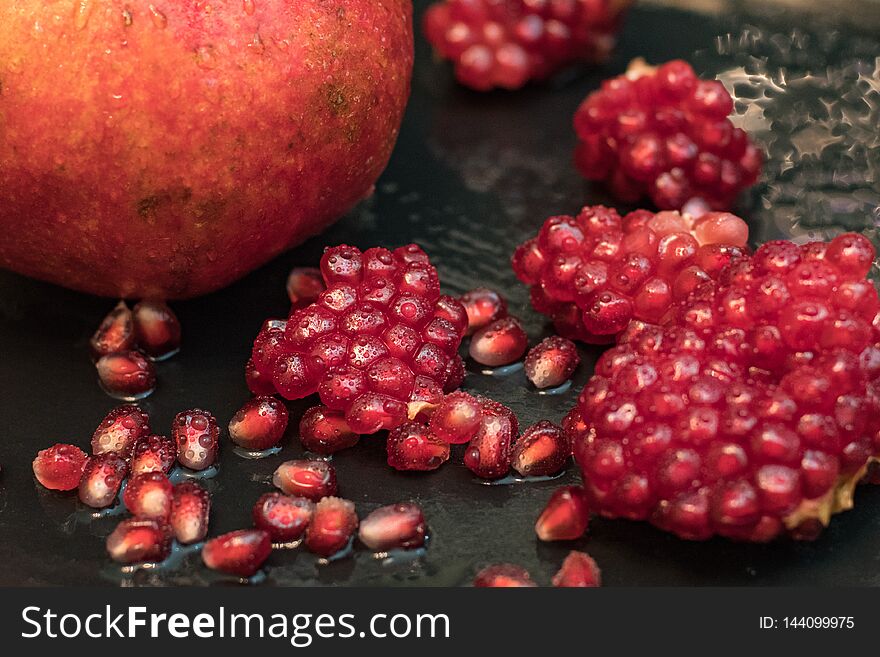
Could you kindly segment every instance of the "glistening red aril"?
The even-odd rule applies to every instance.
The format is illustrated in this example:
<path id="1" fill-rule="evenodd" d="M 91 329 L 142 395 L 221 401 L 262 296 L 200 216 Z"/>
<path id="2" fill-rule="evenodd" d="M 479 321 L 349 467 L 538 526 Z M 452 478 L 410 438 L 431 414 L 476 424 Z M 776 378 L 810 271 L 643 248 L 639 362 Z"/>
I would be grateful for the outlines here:
<path id="1" fill-rule="evenodd" d="M 289 273 L 286 284 L 287 293 L 293 307 L 297 308 L 306 306 L 314 302 L 317 298 L 326 288 L 319 269 L 314 267 L 294 267 Z"/>
<path id="2" fill-rule="evenodd" d="M 114 452 L 126 459 L 130 457 L 137 442 L 150 434 L 150 426 L 148 414 L 136 405 L 124 405 L 112 409 L 101 422 L 93 434 L 91 441 L 92 454 L 97 455 Z"/>
<path id="3" fill-rule="evenodd" d="M 570 442 L 563 429 L 549 421 L 543 420 L 527 428 L 514 444 L 511 456 L 511 467 L 522 476 L 547 476 L 559 473 L 565 466 L 571 455 L 571 447 Z"/>
<path id="4" fill-rule="evenodd" d="M 463 459 L 466 467 L 479 477 L 490 480 L 502 478 L 509 472 L 510 466 L 511 446 L 516 436 L 517 428 L 512 411 L 498 403 L 490 400 L 490 404 L 483 403 L 483 413 L 478 431 L 468 444 Z"/>
<path id="5" fill-rule="evenodd" d="M 156 387 L 156 372 L 154 364 L 144 356 L 140 351 L 131 351 L 114 352 L 103 356 L 95 363 L 101 387 L 111 397 L 125 401 L 135 401 L 149 396 Z"/>
<path id="6" fill-rule="evenodd" d="M 273 477 L 273 484 L 283 492 L 291 495 L 304 497 L 313 501 L 318 501 L 324 497 L 333 496 L 338 492 L 335 468 L 325 461 L 317 460 L 296 459 L 284 462 L 275 471 Z"/>
<path id="7" fill-rule="evenodd" d="M 429 421 L 430 430 L 439 439 L 451 444 L 461 444 L 470 441 L 476 434 L 480 427 L 482 416 L 482 407 L 479 401 L 468 393 L 459 391 L 447 394 L 434 410 Z"/>
<path id="8" fill-rule="evenodd" d="M 328 455 L 354 446 L 359 442 L 360 436 L 352 431 L 346 420 L 343 412 L 329 409 L 320 405 L 307 410 L 301 419 L 299 427 L 299 437 L 303 448 L 310 452 L 323 455 Z"/>
<path id="9" fill-rule="evenodd" d="M 568 486 L 557 489 L 553 494 L 536 522 L 535 529 L 538 538 L 543 541 L 572 540 L 579 538 L 586 532 L 589 521 L 589 506 L 583 489 L 578 486 Z"/>
<path id="10" fill-rule="evenodd" d="M 102 508 L 110 506 L 115 502 L 122 483 L 128 473 L 128 466 L 124 458 L 113 452 L 109 452 L 101 455 L 89 457 L 85 464 L 78 488 L 79 499 L 85 504 L 94 508 Z"/>
<path id="11" fill-rule="evenodd" d="M 588 588 L 601 586 L 601 572 L 594 559 L 584 552 L 571 551 L 564 560 L 560 569 L 553 577 L 552 584 L 556 587 L 575 587 Z"/>
<path id="12" fill-rule="evenodd" d="M 411 549 L 424 546 L 426 534 L 426 524 L 422 509 L 417 504 L 410 502 L 401 502 L 396 504 L 385 506 L 375 510 L 360 522 L 358 535 L 361 542 L 369 548 L 378 552 L 383 552 L 393 549 Z"/>
<path id="13" fill-rule="evenodd" d="M 245 449 L 259 451 L 268 449 L 276 445 L 281 441 L 288 424 L 288 411 L 285 405 L 279 400 L 269 396 L 259 396 L 249 400 L 235 413 L 230 421 L 228 428 L 230 439 L 239 446 Z"/>
<path id="14" fill-rule="evenodd" d="M 174 486 L 169 524 L 177 541 L 182 544 L 189 544 L 196 543 L 204 539 L 208 531 L 211 502 L 209 493 L 196 482 L 183 482 Z"/>
<path id="15" fill-rule="evenodd" d="M 161 562 L 169 556 L 171 549 L 171 536 L 168 526 L 161 520 L 135 517 L 123 520 L 116 527 L 106 538 L 106 549 L 112 560 L 124 564 L 131 564 L 145 562 Z"/>
<path id="16" fill-rule="evenodd" d="M 450 458 L 450 448 L 448 443 L 440 439 L 425 425 L 415 422 L 406 422 L 390 432 L 386 442 L 387 458 L 388 465 L 396 470 L 407 471 L 428 471 L 437 469 Z"/>
<path id="17" fill-rule="evenodd" d="M 269 533 L 261 529 L 243 529 L 224 534 L 206 542 L 201 552 L 203 561 L 208 568 L 218 571 L 242 577 L 249 577 L 255 574 L 270 555 L 272 550 L 271 539 Z"/>
<path id="18" fill-rule="evenodd" d="M 173 312 L 164 301 L 147 299 L 141 301 L 134 306 L 132 313 L 135 341 L 139 349 L 152 359 L 157 361 L 166 359 L 174 355 L 179 350 L 181 341 L 181 329 L 179 321 Z"/>
<path id="19" fill-rule="evenodd" d="M 88 456 L 75 445 L 59 443 L 47 449 L 41 450 L 33 461 L 33 471 L 36 478 L 41 485 L 51 490 L 68 491 L 75 489 L 79 484 Z"/>
<path id="20" fill-rule="evenodd" d="M 329 557 L 337 553 L 348 545 L 358 527 L 358 520 L 353 502 L 335 497 L 325 497 L 318 502 L 310 523 L 306 531 L 305 546 L 311 552 L 323 557 Z"/>
<path id="21" fill-rule="evenodd" d="M 134 331 L 131 311 L 123 300 L 119 302 L 112 311 L 104 318 L 96 331 L 91 338 L 89 344 L 91 353 L 94 359 L 99 359 L 103 356 L 113 353 L 129 351 L 135 347 Z"/>
<path id="22" fill-rule="evenodd" d="M 479 330 L 472 336 L 469 348 L 469 354 L 477 363 L 492 367 L 507 365 L 514 363 L 522 357 L 528 346 L 528 338 L 518 319 L 511 317 L 506 317 L 488 324 Z"/>
<path id="23" fill-rule="evenodd" d="M 176 460 L 176 447 L 173 440 L 165 436 L 151 435 L 146 437 L 138 439 L 134 446 L 130 466 L 130 473 L 131 477 L 149 472 L 161 472 L 167 474 L 171 471 Z"/>
<path id="24" fill-rule="evenodd" d="M 529 351 L 524 362 L 525 373 L 530 382 L 540 389 L 557 387 L 569 380 L 580 362 L 580 358 L 575 345 L 571 340 L 558 336 L 552 336 L 543 340 Z"/>
<path id="25" fill-rule="evenodd" d="M 507 301 L 497 292 L 487 288 L 476 288 L 465 293 L 458 299 L 466 311 L 467 319 L 467 326 L 466 335 L 470 335 L 487 325 L 508 315 Z"/>
<path id="26" fill-rule="evenodd" d="M 172 437 L 177 447 L 177 459 L 180 464 L 190 469 L 198 471 L 204 470 L 215 463 L 218 452 L 219 428 L 216 420 L 212 414 L 200 409 L 190 409 L 179 413 L 175 416 L 172 426 Z"/>
<path id="27" fill-rule="evenodd" d="M 315 508 L 315 504 L 306 498 L 287 495 L 277 492 L 271 492 L 263 495 L 258 499 L 253 508 L 252 513 L 254 524 L 257 528 L 267 531 L 274 542 L 288 542 L 295 541 L 302 537 L 312 518 Z"/>
<path id="28" fill-rule="evenodd" d="M 536 587 L 537 585 L 532 579 L 527 570 L 519 566 L 511 564 L 494 564 L 484 568 L 478 572 L 473 581 L 473 586 L 480 588 L 504 588 L 527 587 Z"/>
<path id="29" fill-rule="evenodd" d="M 173 486 L 164 473 L 160 472 L 148 472 L 131 477 L 127 484 L 123 493 L 123 502 L 131 514 L 138 517 L 167 521 L 172 510 Z"/>

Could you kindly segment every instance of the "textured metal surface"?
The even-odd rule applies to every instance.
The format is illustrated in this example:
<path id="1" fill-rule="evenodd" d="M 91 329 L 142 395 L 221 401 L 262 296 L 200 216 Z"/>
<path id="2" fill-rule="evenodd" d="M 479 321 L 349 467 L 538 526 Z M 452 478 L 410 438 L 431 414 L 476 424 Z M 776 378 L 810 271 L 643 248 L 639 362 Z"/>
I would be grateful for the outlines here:
<path id="1" fill-rule="evenodd" d="M 610 199 L 580 179 L 569 162 L 574 141 L 569 120 L 583 96 L 637 55 L 656 62 L 678 57 L 693 58 L 703 71 L 735 78 L 741 66 L 763 67 L 768 76 L 781 63 L 791 72 L 832 57 L 855 72 L 839 83 L 863 90 L 865 106 L 852 94 L 846 115 L 850 124 L 875 117 L 877 37 L 828 31 L 785 48 L 788 29 L 779 31 L 753 17 L 719 19 L 666 9 L 634 9 L 614 58 L 604 67 L 516 93 L 477 95 L 453 85 L 447 67 L 433 63 L 424 43 L 419 43 L 413 96 L 398 148 L 373 198 L 325 234 L 288 253 L 224 291 L 175 306 L 184 327 L 184 347 L 177 357 L 159 366 L 160 388 L 145 402 L 158 432 L 167 431 L 175 412 L 195 405 L 214 411 L 223 426 L 248 395 L 242 374 L 252 339 L 264 318 L 286 314 L 285 275 L 291 266 L 316 263 L 323 245 L 347 242 L 363 247 L 419 242 L 432 256 L 447 292 L 458 293 L 482 284 L 504 292 L 534 340 L 548 333 L 548 327 L 528 308 L 526 290 L 516 282 L 507 261 L 514 246 L 534 232 L 544 217 Z M 362 516 L 379 505 L 410 498 L 424 505 L 432 534 L 425 554 L 386 563 L 359 549 L 353 557 L 322 566 L 304 550 L 276 551 L 267 563 L 265 583 L 284 585 L 459 585 L 468 581 L 476 568 L 491 561 L 512 561 L 526 566 L 540 583 L 547 583 L 570 548 L 586 549 L 598 560 L 608 585 L 711 584 L 880 584 L 880 487 L 859 489 L 856 509 L 837 518 L 818 542 L 747 545 L 720 540 L 689 544 L 640 523 L 595 519 L 588 537 L 570 544 L 548 545 L 537 543 L 531 526 L 554 486 L 577 479 L 573 467 L 560 481 L 488 486 L 477 482 L 459 461 L 428 475 L 398 474 L 385 466 L 382 439 L 377 436 L 334 458 L 343 495 L 355 501 Z M 96 424 L 114 404 L 98 388 L 86 348 L 88 337 L 112 303 L 0 272 L 0 584 L 196 584 L 229 582 L 208 572 L 194 553 L 164 569 L 125 575 L 105 557 L 103 542 L 118 517 L 92 520 L 71 496 L 44 491 L 33 480 L 30 463 L 37 450 L 59 441 L 86 444 Z M 785 176 L 841 168 L 840 127 L 826 121 L 833 150 L 791 159 L 784 170 L 771 166 L 771 181 L 760 186 L 742 211 L 759 237 L 836 229 L 840 225 L 872 231 L 871 194 L 877 194 L 877 151 L 861 132 L 849 135 L 855 146 L 845 151 L 858 193 L 851 204 L 840 204 L 847 194 L 825 179 L 820 192 L 834 192 L 835 203 L 813 203 L 789 194 L 785 212 L 776 213 L 770 203 Z M 214 495 L 213 534 L 249 525 L 251 503 L 270 487 L 269 476 L 278 463 L 300 453 L 293 420 L 281 454 L 259 461 L 243 460 L 224 441 L 220 474 L 207 482 Z M 514 408 L 524 426 L 543 418 L 559 421 L 576 398 L 600 349 L 582 348 L 583 364 L 569 393 L 543 397 L 528 388 L 522 371 L 499 378 L 470 371 L 465 387 L 494 397 Z M 761 138 L 787 140 L 785 119 L 776 119 L 778 91 L 769 87 L 760 115 L 771 118 Z M 725 50 L 718 36 L 729 32 L 738 48 Z M 745 99 L 738 107 L 750 119 L 757 115 Z M 290 404 L 294 421 L 309 403 Z M 742 38 L 759 28 L 765 39 Z M 833 34 L 835 49 L 825 48 Z"/>

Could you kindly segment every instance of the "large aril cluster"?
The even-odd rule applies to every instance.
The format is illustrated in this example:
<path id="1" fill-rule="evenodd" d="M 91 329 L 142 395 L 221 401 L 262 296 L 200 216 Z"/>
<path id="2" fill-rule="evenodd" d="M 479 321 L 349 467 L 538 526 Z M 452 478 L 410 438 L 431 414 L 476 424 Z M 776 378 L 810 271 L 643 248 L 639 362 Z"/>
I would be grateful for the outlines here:
<path id="1" fill-rule="evenodd" d="M 615 347 L 605 353 L 566 423 L 593 510 L 608 516 L 644 519 L 687 539 L 703 539 L 716 534 L 744 540 L 767 541 L 787 531 L 797 537 L 813 537 L 834 513 L 851 507 L 853 487 L 880 453 L 880 306 L 874 285 L 865 278 L 875 255 L 869 240 L 847 233 L 827 243 L 769 242 L 750 257 L 731 262 L 714 281 L 704 283 L 673 309 L 663 326 L 633 322 Z"/>
<path id="2" fill-rule="evenodd" d="M 329 413 L 343 413 L 348 429 L 357 434 L 369 434 L 398 426 L 407 420 L 413 408 L 440 400 L 445 389 L 454 389 L 460 382 L 462 367 L 457 351 L 468 320 L 461 304 L 451 297 L 441 296 L 438 275 L 425 254 L 416 244 L 396 249 L 373 248 L 363 251 L 345 245 L 327 249 L 321 260 L 321 272 L 327 288 L 312 305 L 294 309 L 286 321 L 268 320 L 255 340 L 247 379 L 263 395 L 270 387 L 288 399 L 302 398 L 317 392 Z"/>
<path id="3" fill-rule="evenodd" d="M 486 90 L 496 87 L 516 89 L 530 81 L 544 79 L 569 64 L 580 61 L 595 62 L 604 60 L 614 46 L 623 14 L 629 5 L 629 0 L 445 0 L 430 7 L 425 16 L 424 26 L 427 38 L 439 55 L 454 62 L 458 82 L 477 90 Z"/>
<path id="4" fill-rule="evenodd" d="M 609 342 L 626 327 L 630 320 L 660 321 L 674 302 L 685 297 L 701 283 L 714 277 L 730 259 L 742 255 L 748 236 L 747 224 L 730 213 L 706 213 L 697 219 L 673 211 L 651 212 L 639 209 L 622 217 L 614 210 L 601 206 L 587 206 L 576 216 L 553 216 L 546 221 L 537 235 L 519 246 L 513 255 L 512 264 L 517 277 L 530 287 L 531 302 L 535 310 L 549 316 L 560 334 L 566 337 L 592 343 Z"/>
<path id="5" fill-rule="evenodd" d="M 696 201 L 718 210 L 730 210 L 737 194 L 757 181 L 763 157 L 742 129 L 734 127 L 729 118 L 734 102 L 720 81 L 699 79 L 689 64 L 678 59 L 654 68 L 636 59 L 624 75 L 605 81 L 599 89 L 588 96 L 575 114 L 574 127 L 580 142 L 575 155 L 576 166 L 587 179 L 606 182 L 619 200 L 632 203 L 647 196 L 660 209 L 682 209 L 690 201 Z"/>

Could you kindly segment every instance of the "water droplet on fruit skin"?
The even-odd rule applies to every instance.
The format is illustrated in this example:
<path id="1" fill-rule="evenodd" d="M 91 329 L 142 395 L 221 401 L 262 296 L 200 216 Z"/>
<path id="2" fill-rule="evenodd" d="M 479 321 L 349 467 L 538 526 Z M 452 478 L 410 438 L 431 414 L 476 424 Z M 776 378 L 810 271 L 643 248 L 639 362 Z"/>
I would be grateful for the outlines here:
<path id="1" fill-rule="evenodd" d="M 154 25 L 159 29 L 165 29 L 167 26 L 167 18 L 165 14 L 154 5 L 150 4 L 148 7 L 151 14 L 151 18 Z"/>
<path id="2" fill-rule="evenodd" d="M 253 15 L 255 11 L 255 4 L 254 0 L 243 0 L 243 9 L 247 15 Z"/>
<path id="3" fill-rule="evenodd" d="M 92 0 L 75 0 L 74 5 L 74 25 L 77 30 L 83 30 L 87 25 L 94 7 Z"/>

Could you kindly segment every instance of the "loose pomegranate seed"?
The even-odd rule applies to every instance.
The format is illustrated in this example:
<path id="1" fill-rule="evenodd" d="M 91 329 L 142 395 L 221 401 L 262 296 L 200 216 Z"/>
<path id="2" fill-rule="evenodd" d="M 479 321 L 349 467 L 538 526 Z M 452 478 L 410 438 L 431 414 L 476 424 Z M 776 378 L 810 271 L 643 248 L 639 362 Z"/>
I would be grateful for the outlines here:
<path id="1" fill-rule="evenodd" d="M 115 408 L 108 413 L 98 426 L 92 437 L 91 443 L 92 453 L 98 455 L 113 452 L 118 454 L 126 459 L 130 457 L 137 442 L 150 434 L 149 415 L 135 405 L 124 405 Z"/>
<path id="2" fill-rule="evenodd" d="M 274 446 L 280 442 L 287 427 L 288 419 L 288 412 L 286 406 L 277 399 L 267 396 L 260 396 L 249 400 L 235 413 L 229 424 L 228 429 L 231 440 L 242 448 L 258 451 L 264 450 Z"/>
<path id="3" fill-rule="evenodd" d="M 159 472 L 168 474 L 173 467 L 176 459 L 176 448 L 174 441 L 165 436 L 152 435 L 138 440 L 135 444 L 130 465 L 130 476 L 134 476 L 150 472 Z"/>
<path id="4" fill-rule="evenodd" d="M 261 373 L 254 364 L 253 359 L 249 359 L 245 368 L 245 377 L 248 390 L 253 394 L 258 396 L 263 395 L 272 395 L 277 393 L 271 378 Z"/>
<path id="5" fill-rule="evenodd" d="M 299 435 L 301 443 L 306 450 L 319 454 L 328 455 L 344 449 L 352 447 L 358 443 L 360 436 L 352 431 L 344 417 L 344 413 L 340 411 L 334 411 L 324 407 L 319 406 L 308 409 L 304 414 L 299 425 Z"/>
<path id="6" fill-rule="evenodd" d="M 69 491 L 75 489 L 79 484 L 88 457 L 83 451 L 74 445 L 59 443 L 47 449 L 39 451 L 33 462 L 33 473 L 41 485 L 52 490 Z"/>
<path id="7" fill-rule="evenodd" d="M 135 347 L 134 331 L 131 311 L 123 300 L 119 302 L 112 311 L 103 319 L 99 327 L 90 340 L 90 350 L 94 359 L 99 359 L 103 356 L 113 353 L 129 351 Z"/>
<path id="8" fill-rule="evenodd" d="M 123 501 L 126 507 L 134 516 L 167 521 L 171 513 L 173 492 L 173 486 L 164 473 L 158 472 L 151 472 L 133 476 L 129 481 L 123 493 Z"/>
<path id="9" fill-rule="evenodd" d="M 528 344 L 528 338 L 519 321 L 512 317 L 507 317 L 491 323 L 480 329 L 473 335 L 469 348 L 469 354 L 475 361 L 483 365 L 495 367 L 510 364 L 520 359 L 526 351 Z"/>
<path id="10" fill-rule="evenodd" d="M 382 507 L 372 512 L 360 522 L 358 535 L 361 542 L 374 551 L 383 552 L 393 549 L 410 549 L 420 547 L 425 544 L 426 524 L 422 510 L 417 504 L 410 502 L 403 502 Z"/>
<path id="11" fill-rule="evenodd" d="M 111 452 L 89 457 L 84 467 L 81 479 L 78 486 L 79 499 L 85 504 L 94 508 L 102 508 L 110 506 L 115 501 L 121 485 L 128 471 L 128 465 L 122 457 L 115 453 Z"/>
<path id="12" fill-rule="evenodd" d="M 111 397 L 125 401 L 135 401 L 149 396 L 156 387 L 156 375 L 155 366 L 141 353 L 137 351 L 123 351 L 104 355 L 95 363 L 101 387 Z"/>
<path id="13" fill-rule="evenodd" d="M 294 308 L 299 308 L 312 304 L 326 288 L 319 269 L 312 267 L 294 267 L 289 273 L 286 284 L 287 293 Z"/>
<path id="14" fill-rule="evenodd" d="M 179 350 L 181 339 L 181 329 L 178 319 L 171 309 L 161 300 L 143 300 L 134 306 L 132 313 L 135 338 L 139 349 L 153 360 L 163 360 L 172 356 Z"/>
<path id="15" fill-rule="evenodd" d="M 252 513 L 255 526 L 268 532 L 274 542 L 288 542 L 298 540 L 305 532 L 315 511 L 315 503 L 305 498 L 286 495 L 276 492 L 271 492 L 261 496 L 254 505 Z"/>
<path id="16" fill-rule="evenodd" d="M 444 397 L 431 416 L 429 424 L 432 433 L 438 438 L 451 444 L 461 444 L 470 441 L 476 434 L 480 427 L 482 418 L 482 408 L 480 403 L 477 399 L 465 392 L 454 392 Z"/>
<path id="17" fill-rule="evenodd" d="M 574 342 L 556 335 L 545 339 L 529 351 L 525 360 L 525 372 L 528 379 L 539 389 L 559 386 L 568 381 L 581 361 Z"/>
<path id="18" fill-rule="evenodd" d="M 441 295 L 437 302 L 435 316 L 447 321 L 453 326 L 460 335 L 464 335 L 469 328 L 470 321 L 470 317 L 462 302 L 454 297 L 447 295 Z"/>
<path id="19" fill-rule="evenodd" d="M 301 496 L 316 502 L 324 497 L 334 496 L 337 492 L 337 481 L 335 469 L 326 461 L 314 460 L 291 460 L 283 463 L 277 468 L 273 476 L 273 484 L 282 491 L 290 495 Z"/>
<path id="20" fill-rule="evenodd" d="M 450 453 L 449 444 L 439 439 L 424 425 L 413 422 L 406 422 L 390 432 L 386 444 L 388 465 L 397 470 L 427 471 L 436 469 L 449 459 Z"/>
<path id="21" fill-rule="evenodd" d="M 561 568 L 552 579 L 553 587 L 601 587 L 601 572 L 597 564 L 588 554 L 577 551 L 571 551 L 563 562 Z"/>
<path id="22" fill-rule="evenodd" d="M 459 300 L 466 312 L 467 318 L 467 327 L 464 335 L 471 335 L 480 329 L 498 320 L 508 316 L 507 302 L 499 293 L 487 288 L 476 288 L 462 295 Z"/>
<path id="23" fill-rule="evenodd" d="M 269 557 L 272 551 L 271 538 L 268 532 L 261 529 L 243 529 L 221 535 L 206 542 L 201 552 L 203 561 L 208 568 L 222 572 L 243 577 L 249 577 L 255 574 Z"/>
<path id="24" fill-rule="evenodd" d="M 305 544 L 308 550 L 320 556 L 329 557 L 346 547 L 357 529 L 358 525 L 358 520 L 353 502 L 335 497 L 325 497 L 317 503 L 314 514 L 306 532 Z"/>
<path id="25" fill-rule="evenodd" d="M 408 412 L 407 404 L 389 396 L 370 392 L 363 394 L 349 407 L 346 418 L 351 429 L 359 434 L 371 434 L 384 429 L 392 429 L 406 420 Z"/>
<path id="26" fill-rule="evenodd" d="M 475 577 L 473 583 L 473 587 L 484 587 L 488 588 L 499 587 L 537 587 L 527 570 L 519 566 L 511 564 L 493 564 L 481 570 Z"/>
<path id="27" fill-rule="evenodd" d="M 211 501 L 209 493 L 196 482 L 184 482 L 174 486 L 169 524 L 177 541 L 182 544 L 189 544 L 196 543 L 204 539 L 208 531 Z"/>
<path id="28" fill-rule="evenodd" d="M 511 465 L 521 476 L 546 476 L 556 474 L 563 469 L 571 454 L 571 447 L 569 439 L 562 428 L 545 419 L 527 428 L 514 445 L 511 458 Z"/>
<path id="29" fill-rule="evenodd" d="M 126 564 L 145 562 L 161 562 L 169 556 L 171 548 L 171 537 L 168 527 L 163 521 L 149 518 L 129 518 L 120 522 L 106 540 L 106 548 L 109 555 L 116 562 Z"/>
<path id="30" fill-rule="evenodd" d="M 567 486 L 556 489 L 536 522 L 535 529 L 538 538 L 543 541 L 572 540 L 579 538 L 586 532 L 589 521 L 589 508 L 583 489 L 578 486 Z"/>
<path id="31" fill-rule="evenodd" d="M 177 413 L 172 425 L 172 437 L 177 447 L 177 459 L 180 464 L 193 470 L 201 471 L 213 465 L 217 458 L 218 448 L 219 428 L 213 415 L 206 411 L 198 409 L 191 409 Z"/>
<path id="32" fill-rule="evenodd" d="M 464 464 L 479 477 L 486 479 L 499 479 L 508 473 L 510 466 L 511 445 L 514 438 L 510 418 L 504 415 L 495 415 L 484 413 L 477 433 L 473 439 L 469 442 L 464 455 Z"/>

